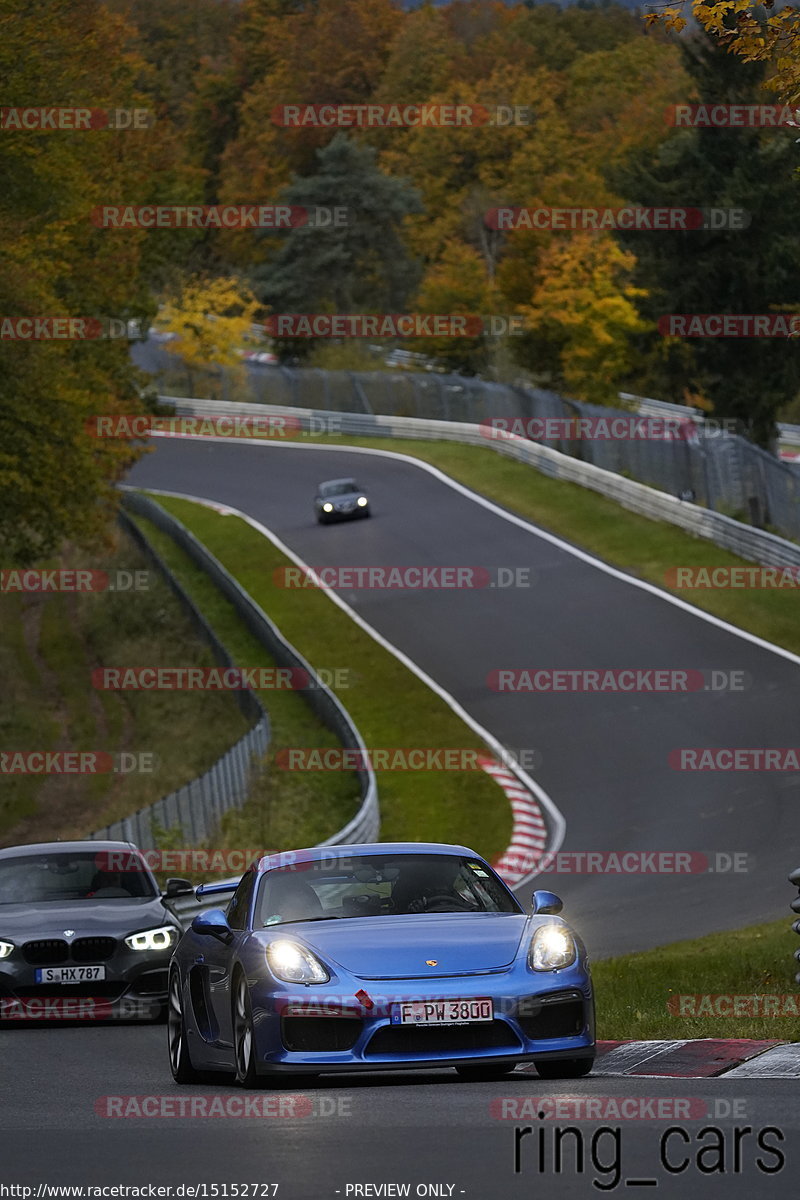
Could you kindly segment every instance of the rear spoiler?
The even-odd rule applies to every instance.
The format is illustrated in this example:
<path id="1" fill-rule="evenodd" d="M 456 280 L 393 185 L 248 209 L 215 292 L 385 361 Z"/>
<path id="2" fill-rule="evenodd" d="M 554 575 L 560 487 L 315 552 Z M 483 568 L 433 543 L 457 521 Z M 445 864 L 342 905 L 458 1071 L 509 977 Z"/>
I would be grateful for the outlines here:
<path id="1" fill-rule="evenodd" d="M 199 885 L 195 890 L 195 897 L 199 902 L 204 896 L 234 892 L 239 885 L 240 879 L 238 878 L 217 883 L 207 883 Z"/>

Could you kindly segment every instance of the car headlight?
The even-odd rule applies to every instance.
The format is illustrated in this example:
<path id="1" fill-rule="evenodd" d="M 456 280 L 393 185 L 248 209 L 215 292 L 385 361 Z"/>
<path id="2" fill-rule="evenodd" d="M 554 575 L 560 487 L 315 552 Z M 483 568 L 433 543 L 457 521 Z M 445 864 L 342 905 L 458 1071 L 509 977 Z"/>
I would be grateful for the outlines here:
<path id="1" fill-rule="evenodd" d="M 328 971 L 312 952 L 294 941 L 286 939 L 272 942 L 267 947 L 266 954 L 268 965 L 273 974 L 282 981 L 293 983 L 327 983 L 330 978 Z"/>
<path id="2" fill-rule="evenodd" d="M 333 506 L 330 502 L 323 503 L 323 511 L 328 512 L 333 512 Z"/>
<path id="3" fill-rule="evenodd" d="M 545 924 L 537 929 L 532 940 L 529 952 L 529 965 L 535 970 L 539 971 L 560 969 L 572 965 L 577 955 L 577 948 L 571 932 L 566 926 L 558 924 Z"/>
<path id="4" fill-rule="evenodd" d="M 0 940 L 0 959 L 4 959 L 10 956 L 14 948 L 14 944 L 6 941 Z"/>
<path id="5" fill-rule="evenodd" d="M 360 496 L 357 501 L 357 505 L 361 507 L 367 506 L 368 502 L 367 498 L 363 496 Z"/>
<path id="6" fill-rule="evenodd" d="M 125 945 L 129 948 L 136 951 L 154 951 L 168 949 L 178 941 L 178 931 L 172 926 L 163 926 L 134 934 L 124 939 Z"/>

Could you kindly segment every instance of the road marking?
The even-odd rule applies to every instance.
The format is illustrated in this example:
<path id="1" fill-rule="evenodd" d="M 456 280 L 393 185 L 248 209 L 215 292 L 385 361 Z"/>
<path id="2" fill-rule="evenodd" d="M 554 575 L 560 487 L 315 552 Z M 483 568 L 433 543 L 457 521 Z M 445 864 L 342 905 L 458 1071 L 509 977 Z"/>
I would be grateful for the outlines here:
<path id="1" fill-rule="evenodd" d="M 386 639 L 332 589 L 320 582 L 320 589 L 378 644 L 393 656 L 424 683 L 450 707 L 453 712 L 479 736 L 499 759 L 504 759 L 505 751 L 500 741 L 468 713 L 457 700 L 402 651 Z M 563 843 L 566 827 L 564 816 L 544 789 L 520 767 L 491 764 L 502 771 L 507 771 L 516 783 L 524 786 L 529 804 L 526 811 L 540 817 L 543 808 L 550 818 L 551 842 L 548 854 L 556 853 Z M 227 505 L 223 505 L 204 497 L 163 489 L 147 488 L 141 490 L 156 495 L 169 496 L 197 503 L 228 515 L 237 516 L 272 543 L 279 550 L 304 571 L 311 571 L 310 566 L 268 528 L 246 513 Z M 534 866 L 534 857 L 527 848 L 515 850 L 516 821 L 511 844 L 498 861 L 509 880 L 512 874 L 508 860 L 514 865 L 514 857 L 519 859 L 514 871 L 514 886 L 520 886 L 540 873 Z M 140 490 L 126 485 L 123 490 Z M 543 837 L 541 851 L 545 850 L 545 841 Z"/>

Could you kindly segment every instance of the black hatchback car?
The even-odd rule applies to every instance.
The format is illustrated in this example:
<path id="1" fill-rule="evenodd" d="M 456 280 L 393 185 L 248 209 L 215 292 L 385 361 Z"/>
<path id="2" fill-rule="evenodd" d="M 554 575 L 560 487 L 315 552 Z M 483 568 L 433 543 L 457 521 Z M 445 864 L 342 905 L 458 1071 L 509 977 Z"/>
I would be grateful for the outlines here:
<path id="1" fill-rule="evenodd" d="M 315 513 L 319 523 L 327 523 L 334 520 L 350 519 L 370 516 L 369 499 L 353 478 L 344 478 L 319 483 L 314 502 Z"/>
<path id="2" fill-rule="evenodd" d="M 92 840 L 24 845 L 0 850 L 0 1020 L 137 1018 L 160 1019 L 165 1013 L 169 960 L 183 930 L 177 916 L 167 907 L 171 898 L 193 890 L 184 880 L 169 880 L 163 896 L 141 853 L 131 843 Z"/>

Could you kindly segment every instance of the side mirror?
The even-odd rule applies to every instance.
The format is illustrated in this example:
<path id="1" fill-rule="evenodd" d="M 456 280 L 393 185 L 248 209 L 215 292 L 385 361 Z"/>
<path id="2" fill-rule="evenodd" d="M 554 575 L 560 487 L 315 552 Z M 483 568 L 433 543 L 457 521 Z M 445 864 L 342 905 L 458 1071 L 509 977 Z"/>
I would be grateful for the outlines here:
<path id="1" fill-rule="evenodd" d="M 194 917 L 191 924 L 191 928 L 195 933 L 214 937 L 226 944 L 232 940 L 233 934 L 225 914 L 221 909 L 212 909 L 201 913 Z"/>
<path id="2" fill-rule="evenodd" d="M 164 895 L 167 899 L 171 899 L 181 895 L 194 894 L 194 886 L 189 880 L 178 878 L 169 878 L 166 882 Z"/>
<path id="3" fill-rule="evenodd" d="M 533 893 L 532 900 L 532 913 L 535 915 L 558 915 L 562 910 L 563 904 L 560 898 L 555 894 L 549 891 L 543 890 L 538 890 Z"/>

